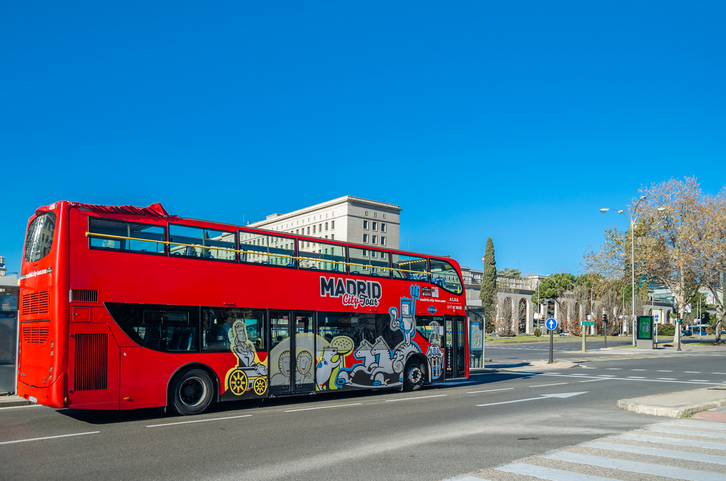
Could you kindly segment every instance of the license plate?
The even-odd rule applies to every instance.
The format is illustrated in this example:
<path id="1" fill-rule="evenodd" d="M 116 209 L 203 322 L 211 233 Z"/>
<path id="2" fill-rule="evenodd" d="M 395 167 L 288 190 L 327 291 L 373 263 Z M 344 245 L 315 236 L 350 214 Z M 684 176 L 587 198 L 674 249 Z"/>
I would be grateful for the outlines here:
<path id="1" fill-rule="evenodd" d="M 29 396 L 29 401 L 33 403 L 37 403 L 37 398 L 33 396 Z"/>

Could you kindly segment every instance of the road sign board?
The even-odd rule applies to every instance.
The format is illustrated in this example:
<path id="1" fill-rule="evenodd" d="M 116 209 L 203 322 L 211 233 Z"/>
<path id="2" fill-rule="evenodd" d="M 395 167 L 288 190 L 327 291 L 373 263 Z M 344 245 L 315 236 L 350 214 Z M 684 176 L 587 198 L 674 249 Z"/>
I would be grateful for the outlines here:
<path id="1" fill-rule="evenodd" d="M 548 318 L 550 319 L 547 319 L 546 324 L 547 329 L 551 330 L 555 330 L 556 329 L 558 324 L 556 319 L 552 318 Z"/>
<path id="2" fill-rule="evenodd" d="M 581 325 L 582 324 L 584 326 L 590 326 L 594 325 L 594 321 L 582 321 Z"/>

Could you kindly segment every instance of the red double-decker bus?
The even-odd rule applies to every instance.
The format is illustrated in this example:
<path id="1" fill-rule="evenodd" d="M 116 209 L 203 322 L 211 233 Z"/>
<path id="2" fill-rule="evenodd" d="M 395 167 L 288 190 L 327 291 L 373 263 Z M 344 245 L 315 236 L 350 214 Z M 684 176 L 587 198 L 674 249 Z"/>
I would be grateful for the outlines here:
<path id="1" fill-rule="evenodd" d="M 218 401 L 360 389 L 391 388 L 416 390 L 426 383 L 468 377 L 464 290 L 459 265 L 451 259 L 198 220 L 169 215 L 159 203 L 146 207 L 92 205 L 63 201 L 38 209 L 28 225 L 20 283 L 20 334 L 18 394 L 37 403 L 59 408 L 125 409 L 167 406 L 181 414 L 199 414 Z"/>

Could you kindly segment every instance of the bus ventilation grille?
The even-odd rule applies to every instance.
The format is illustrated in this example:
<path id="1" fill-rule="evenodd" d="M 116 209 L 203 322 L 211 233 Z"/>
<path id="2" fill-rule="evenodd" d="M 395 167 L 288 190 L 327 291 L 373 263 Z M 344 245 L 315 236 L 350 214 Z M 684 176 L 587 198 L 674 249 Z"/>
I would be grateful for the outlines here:
<path id="1" fill-rule="evenodd" d="M 99 290 L 77 289 L 72 289 L 71 294 L 71 301 L 92 302 L 98 302 L 99 296 Z"/>
<path id="2" fill-rule="evenodd" d="M 47 314 L 49 305 L 49 291 L 43 291 L 35 293 L 22 295 L 22 314 L 26 315 Z"/>
<path id="3" fill-rule="evenodd" d="M 75 334 L 75 364 L 74 387 L 76 391 L 102 390 L 107 388 L 108 352 L 108 334 Z"/>
<path id="4" fill-rule="evenodd" d="M 29 327 L 23 327 L 22 331 L 23 335 L 23 339 L 25 343 L 34 344 L 44 344 L 48 340 L 49 332 L 49 326 L 31 326 Z"/>

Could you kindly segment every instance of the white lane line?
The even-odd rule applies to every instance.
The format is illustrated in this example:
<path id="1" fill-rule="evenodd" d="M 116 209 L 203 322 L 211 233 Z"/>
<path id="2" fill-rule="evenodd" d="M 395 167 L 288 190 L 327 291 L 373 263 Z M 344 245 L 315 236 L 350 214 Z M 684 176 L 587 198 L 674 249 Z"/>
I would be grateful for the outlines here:
<path id="1" fill-rule="evenodd" d="M 581 365 L 580 367 L 583 369 L 599 369 L 596 367 L 590 367 Z"/>
<path id="2" fill-rule="evenodd" d="M 717 430 L 726 430 L 726 424 L 697 420 L 695 420 L 690 422 L 686 421 L 676 421 L 668 423 L 668 425 L 672 425 L 685 426 L 698 429 L 703 428 Z M 726 448 L 726 445 L 723 447 Z"/>
<path id="3" fill-rule="evenodd" d="M 676 380 L 676 378 L 656 378 L 659 380 L 671 381 Z"/>
<path id="4" fill-rule="evenodd" d="M 493 469 L 514 474 L 533 477 L 550 481 L 613 481 L 612 478 L 608 478 L 571 472 L 562 470 L 515 462 L 511 462 L 494 468 Z"/>
<path id="5" fill-rule="evenodd" d="M 644 372 L 648 371 L 645 369 L 630 369 L 630 371 Z"/>
<path id="6" fill-rule="evenodd" d="M 540 387 L 555 386 L 560 385 L 564 385 L 569 384 L 566 382 L 560 382 L 562 383 L 558 383 L 544 384 L 528 386 L 530 388 Z"/>
<path id="7" fill-rule="evenodd" d="M 669 373 L 673 372 L 673 370 L 656 370 L 656 372 Z"/>
<path id="8" fill-rule="evenodd" d="M 89 432 L 69 434 L 63 435 L 51 436 L 36 438 L 19 440 L 11 441 L 0 442 L 0 445 L 12 444 L 19 443 L 36 441 L 54 439 L 70 437 L 81 436 L 100 433 L 100 431 L 93 432 Z"/>
<path id="9" fill-rule="evenodd" d="M 624 433 L 613 437 L 618 438 L 652 443 L 656 443 L 680 446 L 686 446 L 707 449 L 713 449 L 722 450 L 726 449 L 726 444 L 722 443 L 718 443 L 685 439 L 643 435 Z"/>
<path id="10" fill-rule="evenodd" d="M 622 368 L 604 368 L 607 370 L 622 370 Z"/>
<path id="11" fill-rule="evenodd" d="M 726 465 L 726 456 L 721 456 L 696 453 L 686 453 L 682 451 L 646 447 L 594 441 L 580 444 L 579 446 L 615 451 L 640 454 L 678 459 L 686 458 L 689 460 L 707 463 Z"/>
<path id="12" fill-rule="evenodd" d="M 682 371 L 685 373 L 694 374 L 699 374 L 703 372 L 699 371 Z"/>
<path id="13" fill-rule="evenodd" d="M 162 427 L 168 426 L 188 424 L 206 422 L 226 420 L 242 418 L 251 417 L 251 415 L 242 415 L 238 416 L 234 416 L 222 418 L 215 418 L 195 420 L 185 421 L 172 423 L 168 423 L 153 425 L 148 425 L 145 427 L 149 428 Z"/>
<path id="14" fill-rule="evenodd" d="M 362 405 L 362 403 L 349 403 L 351 404 L 346 404 L 326 406 L 321 406 L 308 408 L 304 408 L 289 410 L 284 411 L 287 413 L 306 411 L 335 408 Z"/>
<path id="15" fill-rule="evenodd" d="M 467 392 L 467 394 L 471 394 L 484 393 L 500 391 L 512 390 L 516 388 L 501 388 L 499 389 L 494 389 L 478 391 L 471 392 Z"/>
<path id="16" fill-rule="evenodd" d="M 695 379 L 691 379 L 688 381 L 695 382 L 708 382 L 711 380 Z"/>
<path id="17" fill-rule="evenodd" d="M 445 397 L 448 395 L 442 394 L 441 395 L 421 396 L 420 397 L 408 398 L 396 399 L 386 400 L 386 402 L 392 402 L 409 401 L 414 400 L 427 399 L 441 397 Z"/>
<path id="18" fill-rule="evenodd" d="M 713 372 L 710 374 L 719 375 L 726 375 L 726 373 L 722 372 Z"/>
<path id="19" fill-rule="evenodd" d="M 17 409 L 28 408 L 39 407 L 43 405 L 37 404 L 29 404 L 27 405 L 16 406 L 12 406 L 4 407 L 0 408 L 0 410 L 13 409 Z"/>
<path id="20" fill-rule="evenodd" d="M 580 383 L 597 382 L 605 380 L 610 380 L 613 378 L 609 378 L 603 377 L 605 378 L 591 379 L 587 380 L 579 381 Z"/>
<path id="21" fill-rule="evenodd" d="M 543 458 L 576 463 L 613 469 L 617 469 L 636 473 L 668 477 L 693 481 L 723 481 L 723 474 L 686 469 L 640 462 L 629 461 L 562 451 L 558 451 L 538 456 Z"/>
<path id="22" fill-rule="evenodd" d="M 629 376 L 626 378 L 631 379 L 646 379 L 646 377 L 636 376 Z"/>
<path id="23" fill-rule="evenodd" d="M 645 429 L 649 431 L 680 435 L 683 436 L 685 435 L 690 436 L 703 437 L 719 439 L 726 439 L 726 433 L 716 433 L 700 431 L 681 429 L 674 429 L 666 428 L 655 426 L 647 426 Z"/>

